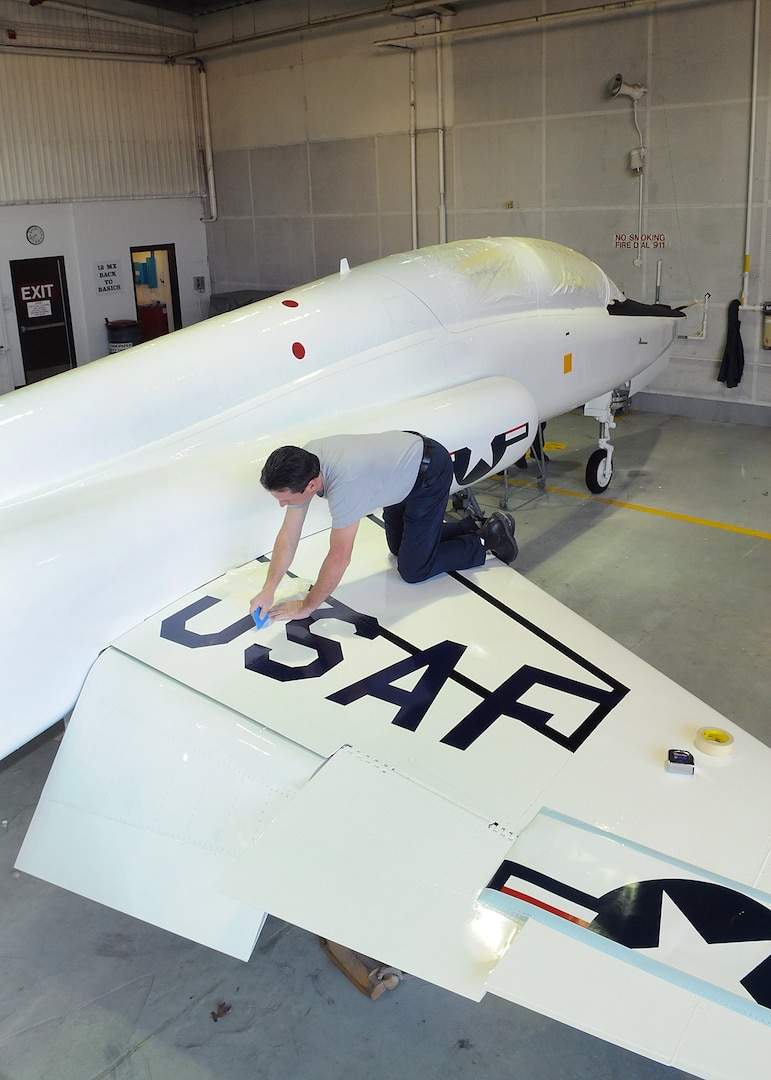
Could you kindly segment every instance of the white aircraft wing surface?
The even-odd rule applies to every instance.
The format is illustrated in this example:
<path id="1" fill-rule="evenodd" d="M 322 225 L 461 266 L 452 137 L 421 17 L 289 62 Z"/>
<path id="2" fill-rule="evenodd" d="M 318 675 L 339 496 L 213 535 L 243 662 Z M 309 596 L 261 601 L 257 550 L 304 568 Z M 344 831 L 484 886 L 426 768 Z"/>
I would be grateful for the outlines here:
<path id="1" fill-rule="evenodd" d="M 345 582 L 308 621 L 255 628 L 247 609 L 266 572 L 259 561 L 234 570 L 167 608 L 115 641 L 93 665 L 19 857 L 18 868 L 237 957 L 248 959 L 267 912 L 474 1000 L 489 991 L 709 1080 L 766 1080 L 771 1044 L 771 751 L 495 559 L 480 569 L 409 586 L 397 576 L 376 520 L 363 520 Z M 306 590 L 327 548 L 326 533 L 303 539 L 285 592 Z M 690 751 L 696 763 L 693 774 L 668 771 L 668 750 Z"/>

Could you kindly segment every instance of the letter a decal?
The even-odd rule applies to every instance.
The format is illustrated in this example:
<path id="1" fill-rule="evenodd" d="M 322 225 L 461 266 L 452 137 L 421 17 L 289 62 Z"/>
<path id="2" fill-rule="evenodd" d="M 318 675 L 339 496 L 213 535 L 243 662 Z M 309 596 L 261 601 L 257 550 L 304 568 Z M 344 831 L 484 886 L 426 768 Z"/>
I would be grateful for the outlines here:
<path id="1" fill-rule="evenodd" d="M 328 700 L 347 705 L 366 696 L 373 697 L 400 707 L 392 722 L 396 725 L 411 731 L 415 731 L 434 700 L 452 673 L 466 646 L 446 640 L 373 674 L 329 696 Z M 413 690 L 408 690 L 395 686 L 394 682 L 422 668 L 426 669 Z"/>

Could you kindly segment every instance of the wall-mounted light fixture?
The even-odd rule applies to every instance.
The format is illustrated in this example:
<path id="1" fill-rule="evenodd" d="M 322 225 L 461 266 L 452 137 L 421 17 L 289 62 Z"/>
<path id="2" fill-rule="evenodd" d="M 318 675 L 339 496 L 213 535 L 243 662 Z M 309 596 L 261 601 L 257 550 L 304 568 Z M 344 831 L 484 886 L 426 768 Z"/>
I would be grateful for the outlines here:
<path id="1" fill-rule="evenodd" d="M 625 82 L 621 73 L 617 73 L 608 83 L 608 92 L 611 97 L 624 96 L 628 96 L 637 102 L 644 94 L 648 92 L 648 88 L 640 84 L 629 84 Z"/>

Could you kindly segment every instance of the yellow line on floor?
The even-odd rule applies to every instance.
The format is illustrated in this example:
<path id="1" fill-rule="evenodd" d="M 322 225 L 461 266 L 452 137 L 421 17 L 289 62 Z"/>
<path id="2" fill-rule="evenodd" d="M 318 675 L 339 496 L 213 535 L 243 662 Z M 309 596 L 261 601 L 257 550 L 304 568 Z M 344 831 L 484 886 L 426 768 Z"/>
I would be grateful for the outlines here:
<path id="1" fill-rule="evenodd" d="M 587 494 L 546 486 L 545 490 L 550 493 L 568 496 L 668 518 L 769 540 L 771 540 L 771 533 L 750 529 L 725 523 L 681 514 L 606 498 L 591 494 Z M 537 485 L 529 481 L 509 479 L 508 484 L 521 487 L 528 487 L 536 489 Z"/>

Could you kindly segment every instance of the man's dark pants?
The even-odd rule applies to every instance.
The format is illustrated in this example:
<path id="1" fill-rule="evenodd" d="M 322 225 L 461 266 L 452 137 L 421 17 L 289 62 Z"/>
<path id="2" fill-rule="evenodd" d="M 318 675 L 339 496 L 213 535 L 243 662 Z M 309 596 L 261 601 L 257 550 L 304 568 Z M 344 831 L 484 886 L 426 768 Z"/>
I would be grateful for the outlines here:
<path id="1" fill-rule="evenodd" d="M 430 458 L 428 466 L 417 478 L 414 487 L 404 501 L 384 508 L 384 521 L 387 541 L 390 551 L 397 556 L 397 564 L 400 575 L 407 582 L 419 582 L 443 572 L 481 566 L 485 560 L 485 549 L 479 536 L 468 532 L 468 522 L 443 522 L 453 476 L 451 456 L 442 444 L 424 437 L 425 452 Z"/>

